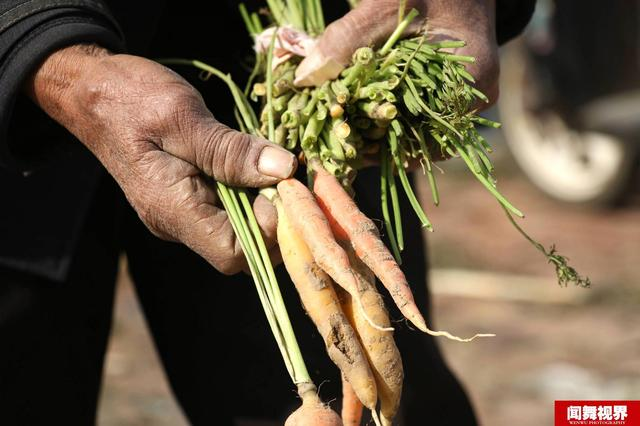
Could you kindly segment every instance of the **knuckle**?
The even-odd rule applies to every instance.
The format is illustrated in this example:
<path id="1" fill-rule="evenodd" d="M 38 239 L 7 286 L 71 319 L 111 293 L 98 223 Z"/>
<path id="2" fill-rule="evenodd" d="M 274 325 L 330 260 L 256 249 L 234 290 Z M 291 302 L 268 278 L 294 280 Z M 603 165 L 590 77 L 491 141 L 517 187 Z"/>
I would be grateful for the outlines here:
<path id="1" fill-rule="evenodd" d="M 76 94 L 76 103 L 82 108 L 84 113 L 93 118 L 100 117 L 103 113 L 104 106 L 116 99 L 120 91 L 117 82 L 112 79 L 107 75 L 103 74 L 96 74 L 93 78 L 81 80 L 78 84 Z"/>
<path id="2" fill-rule="evenodd" d="M 220 241 L 216 248 L 217 254 L 218 252 L 217 260 L 214 265 L 218 271 L 226 275 L 232 275 L 241 271 L 244 263 L 244 256 L 242 251 L 238 244 L 234 235 L 231 231 L 225 238 Z"/>
<path id="3" fill-rule="evenodd" d="M 198 98 L 194 96 L 193 92 L 187 88 L 172 86 L 172 90 L 166 90 L 161 94 L 155 96 L 151 99 L 152 107 L 148 109 L 148 113 L 144 117 L 146 128 L 162 131 L 163 134 L 171 134 L 174 129 L 181 131 L 188 128 L 198 114 L 197 102 Z"/>
<path id="4" fill-rule="evenodd" d="M 236 274 L 242 270 L 241 263 L 235 259 L 231 260 L 226 260 L 222 262 L 218 265 L 214 265 L 218 271 L 224 275 L 230 276 Z"/>
<path id="5" fill-rule="evenodd" d="M 203 143 L 200 155 L 201 159 L 199 162 L 206 173 L 223 182 L 230 182 L 234 180 L 242 169 L 243 164 L 250 155 L 251 147 L 251 140 L 249 135 L 243 134 L 235 131 L 223 125 L 219 125 L 213 127 Z"/>
<path id="6" fill-rule="evenodd" d="M 151 203 L 144 201 L 143 202 L 135 203 L 134 207 L 140 219 L 153 234 L 167 240 L 164 236 L 168 233 L 165 227 L 165 223 L 162 219 L 157 209 L 153 208 Z"/>
<path id="7" fill-rule="evenodd" d="M 321 47 L 323 54 L 335 57 L 341 61 L 348 61 L 353 50 L 360 46 L 361 42 L 357 36 L 358 30 L 363 24 L 362 19 L 358 16 L 361 14 L 352 11 L 344 16 L 339 20 L 334 22 L 327 27 L 325 33 L 321 39 L 322 43 Z"/>

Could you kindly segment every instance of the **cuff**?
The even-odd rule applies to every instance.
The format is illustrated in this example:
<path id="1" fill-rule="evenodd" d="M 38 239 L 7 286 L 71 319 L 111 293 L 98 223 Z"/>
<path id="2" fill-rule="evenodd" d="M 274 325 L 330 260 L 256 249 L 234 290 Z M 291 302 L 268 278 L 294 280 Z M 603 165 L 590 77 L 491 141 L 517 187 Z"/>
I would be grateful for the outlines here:
<path id="1" fill-rule="evenodd" d="M 118 28 L 107 15 L 98 15 L 94 10 L 63 7 L 39 11 L 7 26 L 5 20 L 0 20 L 0 30 L 4 30 L 0 35 L 0 165 L 15 171 L 26 173 L 43 163 L 54 160 L 58 154 L 66 152 L 74 145 L 72 137 L 65 129 L 50 118 L 23 94 L 24 81 L 42 62 L 51 52 L 70 45 L 80 43 L 96 43 L 115 52 L 121 52 L 125 50 L 124 41 Z M 43 2 L 49 5 L 54 2 Z"/>
<path id="2" fill-rule="evenodd" d="M 536 0 L 496 0 L 496 32 L 498 44 L 502 45 L 522 32 L 530 20 L 533 14 L 535 8 Z"/>

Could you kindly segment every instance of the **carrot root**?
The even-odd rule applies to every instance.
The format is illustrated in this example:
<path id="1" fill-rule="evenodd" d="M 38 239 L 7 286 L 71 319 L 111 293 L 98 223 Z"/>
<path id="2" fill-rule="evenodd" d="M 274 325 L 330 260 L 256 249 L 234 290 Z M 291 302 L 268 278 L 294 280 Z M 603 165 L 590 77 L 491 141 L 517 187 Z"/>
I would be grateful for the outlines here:
<path id="1" fill-rule="evenodd" d="M 342 426 L 342 421 L 338 415 L 326 405 L 324 405 L 318 396 L 314 385 L 310 388 L 306 388 L 303 392 L 299 390 L 299 394 L 302 400 L 302 405 L 287 418 L 284 426 Z"/>
<path id="2" fill-rule="evenodd" d="M 341 415 L 344 426 L 360 426 L 364 407 L 360 400 L 359 400 L 352 387 L 345 377 L 346 376 L 342 375 L 342 406 Z"/>
<path id="3" fill-rule="evenodd" d="M 341 295 L 341 303 L 344 311 L 358 335 L 372 369 L 377 384 L 380 411 L 380 415 L 387 420 L 392 420 L 397 412 L 401 397 L 404 374 L 401 356 L 395 343 L 392 332 L 376 330 L 369 325 L 359 313 L 352 297 L 344 292 Z M 390 321 L 382 298 L 375 288 L 375 278 L 371 270 L 360 260 L 356 256 L 353 249 L 347 249 L 361 292 L 361 298 L 368 313 L 378 322 L 389 325 Z"/>
<path id="4" fill-rule="evenodd" d="M 381 426 L 381 422 L 377 412 L 374 410 L 372 410 L 371 413 L 372 419 L 373 419 L 376 426 Z"/>
<path id="5" fill-rule="evenodd" d="M 304 307 L 323 339 L 329 356 L 342 372 L 353 388 L 358 398 L 367 408 L 375 409 L 377 398 L 376 382 L 363 349 L 356 334 L 341 308 L 331 278 L 317 264 L 309 248 L 300 234 L 296 230 L 282 202 L 278 198 L 275 202 L 278 213 L 277 235 L 285 266 L 297 290 Z"/>
<path id="6" fill-rule="evenodd" d="M 316 263 L 339 285 L 343 288 L 357 300 L 359 299 L 356 280 L 351 269 L 348 256 L 344 250 L 336 241 L 330 223 L 313 195 L 305 185 L 293 178 L 281 181 L 277 186 L 278 192 L 281 198 L 285 213 L 290 220 L 294 228 L 299 232 L 312 253 Z M 372 327 L 381 328 L 371 320 L 363 309 L 363 313 Z"/>

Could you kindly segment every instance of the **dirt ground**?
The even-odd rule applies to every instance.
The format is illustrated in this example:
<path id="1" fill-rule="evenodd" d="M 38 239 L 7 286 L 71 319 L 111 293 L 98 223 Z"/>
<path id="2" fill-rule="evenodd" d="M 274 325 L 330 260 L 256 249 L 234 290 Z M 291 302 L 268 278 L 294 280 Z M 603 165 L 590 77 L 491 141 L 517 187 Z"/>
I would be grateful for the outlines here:
<path id="1" fill-rule="evenodd" d="M 463 170 L 452 164 L 440 181 L 442 204 L 437 208 L 427 207 L 437 231 L 428 235 L 436 326 L 464 336 L 483 331 L 495 332 L 497 337 L 465 344 L 441 340 L 440 344 L 450 365 L 467 388 L 483 425 L 496 426 L 529 426 L 552 425 L 553 399 L 640 399 L 640 389 L 640 208 L 637 200 L 622 208 L 611 210 L 592 210 L 563 205 L 547 199 L 523 179 L 502 149 L 498 149 L 500 185 L 503 191 L 528 217 L 522 224 L 531 234 L 546 244 L 556 243 L 561 252 L 569 256 L 575 266 L 593 279 L 592 289 L 560 288 L 554 282 L 551 267 L 510 225 L 493 199 Z M 120 282 L 114 329 L 105 369 L 105 381 L 97 423 L 102 426 L 182 425 L 187 424 L 170 394 L 132 292 L 123 273 Z"/>
<path id="2" fill-rule="evenodd" d="M 442 180 L 443 204 L 431 214 L 438 228 L 428 239 L 434 271 L 435 313 L 439 326 L 464 334 L 471 334 L 480 329 L 495 332 L 498 337 L 465 345 L 441 340 L 441 345 L 452 368 L 465 383 L 484 425 L 496 426 L 521 425 L 553 425 L 553 400 L 558 399 L 639 399 L 640 393 L 640 313 L 637 307 L 640 302 L 640 210 L 636 201 L 619 210 L 596 211 L 559 204 L 544 197 L 515 172 L 500 179 L 503 192 L 528 215 L 523 224 L 531 235 L 547 245 L 555 242 L 560 251 L 570 257 L 574 266 L 592 278 L 592 289 L 560 288 L 555 283 L 551 266 L 514 231 L 493 200 L 462 172 L 449 171 L 456 179 Z M 456 291 L 455 274 L 443 273 L 441 269 L 458 271 L 458 275 L 471 281 L 475 277 L 481 289 Z M 438 277 L 450 284 L 448 288 L 438 284 Z M 446 197 L 448 190 L 456 193 L 456 197 Z"/>

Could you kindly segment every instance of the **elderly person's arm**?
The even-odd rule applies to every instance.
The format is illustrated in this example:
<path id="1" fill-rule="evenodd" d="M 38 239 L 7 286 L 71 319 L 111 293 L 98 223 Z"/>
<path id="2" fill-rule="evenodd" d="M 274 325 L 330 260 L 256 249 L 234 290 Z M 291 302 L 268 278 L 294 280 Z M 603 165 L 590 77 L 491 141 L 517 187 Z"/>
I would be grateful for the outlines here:
<path id="1" fill-rule="evenodd" d="M 50 54 L 27 82 L 27 90 L 33 100 L 51 117 L 67 129 L 96 156 L 118 183 L 146 226 L 159 237 L 184 243 L 224 273 L 235 273 L 245 265 L 243 255 L 225 211 L 219 207 L 212 179 L 234 186 L 259 187 L 272 185 L 294 173 L 296 166 L 295 156 L 268 141 L 235 131 L 217 121 L 205 105 L 199 93 L 186 81 L 168 68 L 141 57 L 112 53 L 96 45 L 73 45 Z M 275 244 L 275 211 L 265 199 L 259 196 L 254 204 L 255 213 L 270 246 Z"/>

